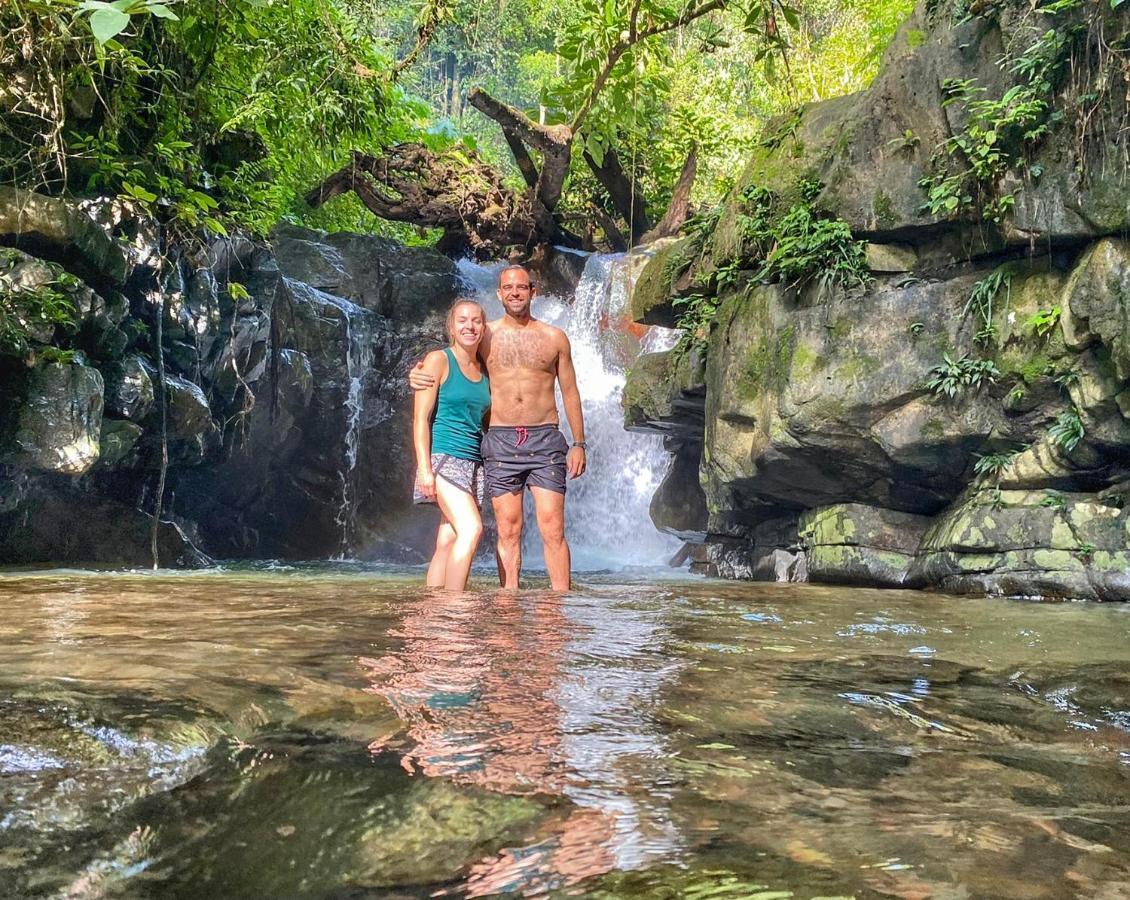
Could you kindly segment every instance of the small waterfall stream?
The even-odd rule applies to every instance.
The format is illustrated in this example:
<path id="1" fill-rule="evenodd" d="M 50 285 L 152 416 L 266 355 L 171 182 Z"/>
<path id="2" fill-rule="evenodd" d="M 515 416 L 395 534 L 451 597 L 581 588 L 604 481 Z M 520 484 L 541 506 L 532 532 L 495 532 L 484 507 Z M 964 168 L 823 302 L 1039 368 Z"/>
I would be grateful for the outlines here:
<path id="1" fill-rule="evenodd" d="M 342 467 L 339 473 L 341 481 L 341 502 L 335 520 L 341 531 L 341 549 L 338 558 L 344 559 L 351 555 L 356 513 L 354 501 L 361 436 L 361 424 L 364 407 L 364 375 L 373 362 L 371 313 L 342 298 L 325 295 L 326 299 L 341 311 L 347 347 L 346 364 L 347 387 L 343 406 L 346 419 L 346 427 Z"/>
<path id="2" fill-rule="evenodd" d="M 650 327 L 642 336 L 626 315 L 629 286 L 629 259 L 625 254 L 590 255 L 572 301 L 553 295 L 536 295 L 533 305 L 533 316 L 563 329 L 570 339 L 584 411 L 588 449 L 588 472 L 570 483 L 565 523 L 575 571 L 584 571 L 664 564 L 678 549 L 679 541 L 658 531 L 650 521 L 649 504 L 670 462 L 660 437 L 626 432 L 620 403 L 627 370 L 642 351 L 664 349 L 674 343 L 670 330 Z M 490 319 L 503 315 L 495 292 L 502 263 L 487 267 L 463 260 L 459 270 L 473 286 Z M 524 569 L 544 568 L 540 538 L 533 515 L 532 502 L 527 494 L 526 527 L 523 543 Z M 562 414 L 562 426 L 568 436 L 567 424 Z"/>

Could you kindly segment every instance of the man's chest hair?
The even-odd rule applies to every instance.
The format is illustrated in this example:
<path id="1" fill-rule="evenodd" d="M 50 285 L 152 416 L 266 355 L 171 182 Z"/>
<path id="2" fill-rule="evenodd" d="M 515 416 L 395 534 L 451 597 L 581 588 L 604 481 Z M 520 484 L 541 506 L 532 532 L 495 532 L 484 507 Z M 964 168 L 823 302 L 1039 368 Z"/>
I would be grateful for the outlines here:
<path id="1" fill-rule="evenodd" d="M 558 352 L 550 335 L 540 330 L 526 329 L 498 329 L 492 333 L 488 364 L 492 367 L 505 368 L 522 368 L 554 371 Z"/>

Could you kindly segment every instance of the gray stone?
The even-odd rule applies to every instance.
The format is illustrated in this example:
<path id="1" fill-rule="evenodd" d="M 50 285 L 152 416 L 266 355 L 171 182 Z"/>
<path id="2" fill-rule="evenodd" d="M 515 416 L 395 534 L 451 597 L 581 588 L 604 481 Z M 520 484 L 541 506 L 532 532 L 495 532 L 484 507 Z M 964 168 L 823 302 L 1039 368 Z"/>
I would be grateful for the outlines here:
<path id="1" fill-rule="evenodd" d="M 884 244 L 868 242 L 865 247 L 867 268 L 872 272 L 879 273 L 900 273 L 914 271 L 918 264 L 918 256 L 913 246 L 904 244 Z"/>
<path id="2" fill-rule="evenodd" d="M 119 245 L 81 209 L 63 200 L 0 185 L 0 241 L 11 243 L 55 259 L 80 276 L 106 280 L 115 285 L 123 285 L 130 268 L 127 255 Z"/>
<path id="3" fill-rule="evenodd" d="M 142 433 L 142 428 L 134 423 L 126 420 L 103 418 L 100 435 L 100 454 L 98 462 L 101 467 L 111 468 L 119 464 L 129 455 Z"/>
<path id="4" fill-rule="evenodd" d="M 68 475 L 81 475 L 92 467 L 99 457 L 99 439 L 103 410 L 103 378 L 97 370 L 83 365 L 52 363 L 39 366 L 29 375 L 25 400 L 19 412 L 11 461 L 29 469 Z"/>
<path id="5" fill-rule="evenodd" d="M 108 369 L 106 376 L 105 399 L 105 408 L 108 415 L 139 422 L 146 418 L 151 412 L 155 397 L 152 379 L 140 357 L 135 354 Z"/>

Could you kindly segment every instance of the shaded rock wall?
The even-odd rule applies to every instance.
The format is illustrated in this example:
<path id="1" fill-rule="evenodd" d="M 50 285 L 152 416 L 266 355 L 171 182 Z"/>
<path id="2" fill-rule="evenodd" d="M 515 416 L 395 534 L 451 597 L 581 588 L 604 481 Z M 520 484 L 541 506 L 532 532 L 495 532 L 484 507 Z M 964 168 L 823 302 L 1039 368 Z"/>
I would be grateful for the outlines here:
<path id="1" fill-rule="evenodd" d="M 1049 116 L 1049 135 L 1027 146 L 1030 162 L 981 187 L 984 203 L 1009 193 L 1014 206 L 996 223 L 974 204 L 943 215 L 925 211 L 923 179 L 946 162 L 933 151 L 968 123 L 968 111 L 946 99 L 954 79 L 977 78 L 986 98 L 1002 95 L 1016 78 L 1001 57 L 1058 23 L 1027 6 L 996 5 L 984 16 L 953 23 L 921 7 L 899 34 L 873 87 L 862 93 L 806 107 L 779 125 L 759 147 L 708 239 L 692 237 L 659 252 L 640 277 L 631 306 L 637 321 L 662 323 L 677 317 L 676 297 L 711 295 L 718 306 L 702 345 L 640 359 L 624 393 L 627 426 L 666 434 L 676 459 L 652 509 L 659 527 L 704 544 L 710 569 L 731 577 L 773 578 L 1027 595 L 1130 599 L 1130 534 L 1122 508 L 1130 481 L 1130 190 L 1125 73 L 1104 82 L 1106 94 L 1091 107 L 1093 132 L 1080 134 L 1078 116 L 1091 59 L 1081 52 L 1053 95 L 1064 116 Z M 745 238 L 750 187 L 795 197 L 800 177 L 822 184 L 813 208 L 848 223 L 865 246 L 870 282 L 848 290 L 816 279 L 803 285 L 758 282 Z M 1059 24 L 1082 51 L 1092 44 L 1089 28 L 1130 35 L 1130 14 L 1105 11 Z M 951 393 L 935 382 L 946 368 L 957 378 Z"/>
<path id="2" fill-rule="evenodd" d="M 144 565 L 151 562 L 149 536 L 163 442 L 168 458 L 168 483 L 158 541 L 163 565 L 195 565 L 211 557 L 304 559 L 339 555 L 422 560 L 435 519 L 411 508 L 410 404 L 404 374 L 411 359 L 442 338 L 442 315 L 460 288 L 455 266 L 438 254 L 373 237 L 283 229 L 264 245 L 238 238 L 167 247 L 147 224 L 125 220 L 106 207 L 85 211 L 62 201 L 11 191 L 0 197 L 0 296 L 9 317 L 0 322 L 0 483 L 0 563 Z M 163 392 L 156 356 L 159 315 L 165 368 Z"/>

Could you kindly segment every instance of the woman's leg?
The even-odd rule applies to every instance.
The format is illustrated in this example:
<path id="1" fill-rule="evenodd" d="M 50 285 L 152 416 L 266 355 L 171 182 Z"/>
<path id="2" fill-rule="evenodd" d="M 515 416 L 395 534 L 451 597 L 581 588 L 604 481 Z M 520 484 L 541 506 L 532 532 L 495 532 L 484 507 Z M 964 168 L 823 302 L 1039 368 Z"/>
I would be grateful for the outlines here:
<path id="1" fill-rule="evenodd" d="M 455 542 L 455 531 L 448 519 L 441 514 L 441 521 L 437 533 L 435 550 L 428 567 L 425 586 L 442 588 L 445 582 L 447 565 L 451 550 Z"/>
<path id="2" fill-rule="evenodd" d="M 448 556 L 444 586 L 448 590 L 465 590 L 471 564 L 482 533 L 482 523 L 480 511 L 471 494 L 462 490 L 439 475 L 436 479 L 437 499 L 445 517 L 454 529 L 455 538 Z"/>

